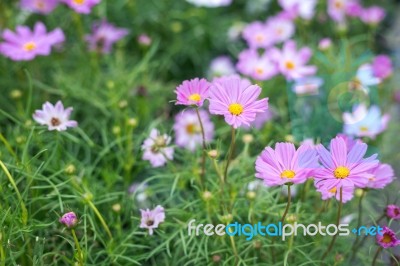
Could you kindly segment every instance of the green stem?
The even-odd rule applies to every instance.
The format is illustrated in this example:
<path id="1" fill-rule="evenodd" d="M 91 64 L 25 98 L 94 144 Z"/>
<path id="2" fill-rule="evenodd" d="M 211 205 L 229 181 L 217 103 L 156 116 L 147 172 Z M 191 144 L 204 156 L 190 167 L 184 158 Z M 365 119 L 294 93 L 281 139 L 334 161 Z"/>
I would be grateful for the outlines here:
<path id="1" fill-rule="evenodd" d="M 21 195 L 14 179 L 11 175 L 7 168 L 1 160 L 0 161 L 0 166 L 8 178 L 12 186 L 16 192 L 18 198 L 20 202 L 22 211 L 22 221 L 23 225 L 26 225 L 28 220 L 28 213 L 26 207 L 24 203 Z"/>
<path id="2" fill-rule="evenodd" d="M 201 118 L 200 113 L 198 108 L 196 108 L 196 112 L 199 122 L 201 130 L 202 138 L 202 146 L 203 148 L 201 166 L 201 176 L 200 183 L 201 181 L 201 186 L 204 187 L 205 177 L 205 172 L 206 154 L 206 144 L 204 128 Z"/>
<path id="3" fill-rule="evenodd" d="M 372 266 L 375 266 L 376 264 L 377 259 L 379 255 L 383 248 L 381 247 L 380 246 L 377 250 L 373 259 Z"/>
<path id="4" fill-rule="evenodd" d="M 228 170 L 230 163 L 231 162 L 235 147 L 235 137 L 236 139 L 235 132 L 235 128 L 232 127 L 231 130 L 231 142 L 229 150 L 229 153 L 225 169 L 224 174 L 224 182 L 228 183 L 227 178 Z"/>
<path id="5" fill-rule="evenodd" d="M 358 229 L 361 225 L 362 215 L 362 201 L 364 197 L 365 193 L 365 190 L 362 190 L 362 192 L 360 196 L 358 207 L 358 218 L 357 227 Z M 359 246 L 359 235 L 357 235 L 356 238 L 355 242 L 354 242 L 352 250 L 353 250 L 352 256 L 351 257 L 351 261 L 354 259 Z"/>
<path id="6" fill-rule="evenodd" d="M 89 205 L 95 213 L 96 215 L 99 219 L 105 230 L 110 238 L 111 239 L 113 238 L 110 230 L 102 216 L 95 205 L 94 205 L 92 201 L 89 200 L 88 203 Z"/>
<path id="7" fill-rule="evenodd" d="M 291 185 L 289 185 L 291 184 L 287 185 L 288 192 L 288 196 L 287 203 L 284 213 L 281 219 L 282 225 L 284 222 L 289 209 L 291 201 Z"/>
<path id="8" fill-rule="evenodd" d="M 0 256 L 1 266 L 5 266 L 6 258 L 5 253 L 3 247 L 3 242 L 2 240 L 3 236 L 2 238 L 3 235 L 1 231 L 0 234 Z"/>
<path id="9" fill-rule="evenodd" d="M 71 232 L 74 239 L 75 245 L 77 249 L 78 257 L 78 262 L 80 266 L 83 266 L 84 265 L 83 260 L 83 254 L 81 249 L 80 246 L 79 242 L 74 229 L 71 229 Z"/>
<path id="10" fill-rule="evenodd" d="M 341 186 L 340 191 L 340 199 L 338 211 L 336 225 L 337 228 L 339 226 L 341 213 L 343 202 L 342 203 L 343 197 L 343 189 Z M 331 250 L 332 249 L 337 237 L 338 233 L 334 235 L 330 244 L 328 248 L 323 255 L 321 259 L 323 261 L 324 261 L 326 257 Z"/>

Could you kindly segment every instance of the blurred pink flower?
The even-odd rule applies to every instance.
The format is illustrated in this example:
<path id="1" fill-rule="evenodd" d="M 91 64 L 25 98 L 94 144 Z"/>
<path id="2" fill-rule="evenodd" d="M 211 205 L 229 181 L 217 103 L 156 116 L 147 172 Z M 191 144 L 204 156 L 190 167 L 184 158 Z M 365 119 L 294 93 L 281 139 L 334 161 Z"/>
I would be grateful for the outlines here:
<path id="1" fill-rule="evenodd" d="M 214 58 L 211 62 L 209 67 L 208 74 L 211 77 L 217 77 L 231 75 L 236 73 L 235 67 L 230 57 L 226 56 L 221 56 Z"/>
<path id="2" fill-rule="evenodd" d="M 272 48 L 269 53 L 272 60 L 277 63 L 280 73 L 285 76 L 287 80 L 291 80 L 305 77 L 306 76 L 314 75 L 317 71 L 316 66 L 308 66 L 306 65 L 309 61 L 312 55 L 312 51 L 309 47 L 301 48 L 298 52 L 297 49 L 296 41 L 290 40 L 284 43 L 282 50 L 276 48 Z"/>
<path id="3" fill-rule="evenodd" d="M 393 67 L 391 58 L 389 56 L 385 55 L 379 55 L 375 57 L 372 64 L 372 69 L 374 76 L 375 76 L 381 79 L 385 79 L 392 75 L 393 71 Z"/>
<path id="4" fill-rule="evenodd" d="M 242 36 L 245 40 L 250 48 L 256 49 L 259 48 L 267 48 L 273 45 L 274 41 L 274 38 L 270 30 L 266 25 L 267 24 L 257 21 L 256 21 L 249 24 L 243 29 Z"/>
<path id="5" fill-rule="evenodd" d="M 300 17 L 306 20 L 310 20 L 314 17 L 316 4 L 317 4 L 317 0 L 278 0 L 278 2 L 283 9 L 283 10 L 292 14 L 293 18 Z"/>
<path id="6" fill-rule="evenodd" d="M 318 185 L 316 185 L 317 191 L 321 193 L 322 199 L 323 200 L 327 200 L 333 197 L 335 197 L 339 202 L 340 200 L 340 190 L 336 188 L 338 187 L 333 187 L 332 189 L 328 190 L 323 186 L 318 187 Z M 342 202 L 344 203 L 352 199 L 354 195 L 354 188 L 345 186 L 347 187 L 343 187 L 342 192 Z"/>
<path id="7" fill-rule="evenodd" d="M 181 112 L 175 116 L 175 123 L 173 127 L 175 132 L 175 143 L 180 147 L 193 151 L 202 144 L 202 139 L 201 128 L 197 114 L 195 110 L 185 110 Z M 214 126 L 210 119 L 208 113 L 204 110 L 199 110 L 200 117 L 203 125 L 205 136 L 206 143 L 212 140 L 214 133 Z"/>
<path id="8" fill-rule="evenodd" d="M 75 12 L 85 14 L 89 14 L 94 6 L 100 3 L 101 0 L 60 0 L 74 10 Z"/>
<path id="9" fill-rule="evenodd" d="M 177 95 L 177 100 L 176 105 L 187 105 L 185 106 L 195 105 L 199 107 L 203 105 L 205 99 L 209 98 L 209 91 L 211 84 L 205 79 L 196 78 L 191 80 L 186 80 L 176 88 L 175 92 Z"/>
<path id="10" fill-rule="evenodd" d="M 220 78 L 215 82 L 210 90 L 209 109 L 211 114 L 224 115 L 226 122 L 234 128 L 238 128 L 242 125 L 250 125 L 251 122 L 254 121 L 257 113 L 261 113 L 266 111 L 268 107 L 268 98 L 264 98 L 260 100 L 257 99 L 261 93 L 261 88 L 256 85 L 250 85 L 247 80 L 242 80 L 241 78 L 234 76 L 230 76 L 232 77 Z"/>
<path id="11" fill-rule="evenodd" d="M 268 19 L 266 22 L 267 32 L 268 30 L 269 34 L 268 38 L 276 44 L 276 43 L 280 43 L 286 41 L 291 38 L 294 34 L 295 30 L 295 26 L 292 20 L 279 16 L 275 16 Z"/>
<path id="12" fill-rule="evenodd" d="M 52 12 L 57 6 L 59 4 L 59 0 L 21 0 L 20 2 L 21 8 L 32 12 L 43 14 L 48 14 Z"/>
<path id="13" fill-rule="evenodd" d="M 256 80 L 268 80 L 279 73 L 275 63 L 270 60 L 269 51 L 264 52 L 264 54 L 260 56 L 256 50 L 244 50 L 239 54 L 239 58 L 238 62 L 236 66 L 239 72 Z"/>
<path id="14" fill-rule="evenodd" d="M 242 126 L 245 130 L 249 130 L 252 128 L 256 128 L 254 129 L 260 130 L 267 122 L 272 120 L 276 115 L 276 113 L 269 108 L 265 111 L 265 112 L 257 114 L 255 120 L 249 124 L 251 125 L 249 126 L 244 125 Z"/>
<path id="15" fill-rule="evenodd" d="M 394 171 L 392 167 L 390 165 L 386 164 L 379 164 L 378 166 L 370 171 L 369 181 L 365 187 L 377 189 L 382 189 L 387 185 L 391 183 L 394 179 Z"/>
<path id="16" fill-rule="evenodd" d="M 42 22 L 37 22 L 32 32 L 27 26 L 16 26 L 16 33 L 15 33 L 7 29 L 3 31 L 2 38 L 6 41 L 0 44 L 0 53 L 14 61 L 26 61 L 34 59 L 38 55 L 46 56 L 50 54 L 52 46 L 62 43 L 65 38 L 62 30 L 58 28 L 48 33 L 45 26 Z"/>
<path id="17" fill-rule="evenodd" d="M 114 25 L 104 20 L 99 22 L 95 22 L 92 27 L 92 32 L 90 35 L 86 35 L 85 38 L 89 46 L 89 50 L 98 52 L 106 54 L 111 52 L 112 46 L 114 43 L 126 36 L 129 32 L 128 29 L 115 27 Z"/>
<path id="18" fill-rule="evenodd" d="M 145 228 L 149 230 L 149 235 L 153 235 L 153 229 L 158 228 L 159 224 L 165 221 L 165 212 L 163 207 L 159 205 L 154 209 L 152 210 L 148 209 L 144 210 L 141 209 L 141 221 L 140 228 Z"/>
<path id="19" fill-rule="evenodd" d="M 71 107 L 65 109 L 61 101 L 58 101 L 55 106 L 48 102 L 44 103 L 41 110 L 36 110 L 33 116 L 34 120 L 41 125 L 48 125 L 48 130 L 53 131 L 51 130 L 64 131 L 69 127 L 77 127 L 78 123 L 73 120 L 69 120 L 73 108 Z"/>
<path id="20" fill-rule="evenodd" d="M 151 45 L 152 41 L 152 39 L 146 34 L 140 34 L 138 37 L 138 43 L 142 45 L 147 46 Z"/>
<path id="21" fill-rule="evenodd" d="M 388 205 L 386 208 L 386 216 L 390 218 L 390 219 L 399 220 L 400 220 L 400 207 L 396 205 Z"/>
<path id="22" fill-rule="evenodd" d="M 185 0 L 188 2 L 197 6 L 202 6 L 212 8 L 224 6 L 227 6 L 231 4 L 232 0 Z"/>
<path id="23" fill-rule="evenodd" d="M 389 228 L 385 226 L 384 226 L 382 231 L 380 235 L 379 232 L 376 236 L 376 238 L 377 244 L 384 248 L 388 248 L 393 247 L 400 245 L 400 239 L 399 241 L 396 237 L 396 234 Z"/>
<path id="24" fill-rule="evenodd" d="M 360 17 L 363 22 L 372 26 L 376 26 L 378 24 L 385 18 L 386 14 L 385 10 L 382 8 L 378 6 L 371 6 L 373 7 L 366 8 L 363 10 Z"/>
<path id="25" fill-rule="evenodd" d="M 297 94 L 298 95 L 317 95 L 319 92 L 319 88 L 323 85 L 324 81 L 323 79 L 315 76 L 311 77 L 307 77 L 296 79 L 292 87 L 293 92 Z"/>
<path id="26" fill-rule="evenodd" d="M 256 172 L 255 176 L 258 178 L 263 179 L 265 186 L 276 186 L 291 183 L 295 184 L 304 183 L 308 178 L 312 176 L 314 169 L 319 167 L 317 154 L 314 148 L 308 145 L 302 145 L 296 150 L 294 144 L 290 143 L 276 143 L 275 150 L 270 147 L 266 147 L 262 153 L 257 158 L 255 166 Z"/>
<path id="27" fill-rule="evenodd" d="M 155 168 L 160 167 L 164 165 L 169 160 L 173 160 L 174 151 L 173 147 L 168 147 L 171 141 L 171 137 L 166 134 L 161 135 L 157 129 L 152 129 L 148 138 L 144 142 L 142 146 L 142 150 L 144 151 L 142 158 L 144 160 L 148 160 L 154 169 Z"/>
<path id="28" fill-rule="evenodd" d="M 329 38 L 324 38 L 319 41 L 319 45 L 318 46 L 319 50 L 324 51 L 328 50 L 332 45 L 332 40 Z"/>
<path id="29" fill-rule="evenodd" d="M 328 13 L 329 15 L 334 21 L 339 22 L 343 22 L 345 21 L 346 9 L 346 3 L 351 1 L 345 0 L 328 0 Z"/>
<path id="30" fill-rule="evenodd" d="M 347 3 L 346 4 L 346 11 L 345 9 L 346 15 L 348 15 L 350 17 L 360 17 L 362 13 L 363 9 L 362 5 L 357 1 L 351 1 Z"/>

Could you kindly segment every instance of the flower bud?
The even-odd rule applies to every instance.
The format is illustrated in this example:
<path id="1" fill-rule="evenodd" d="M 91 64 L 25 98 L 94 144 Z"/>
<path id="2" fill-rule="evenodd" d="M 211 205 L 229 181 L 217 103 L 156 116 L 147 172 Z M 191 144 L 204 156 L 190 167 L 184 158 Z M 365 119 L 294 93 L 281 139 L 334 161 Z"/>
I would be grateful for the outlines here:
<path id="1" fill-rule="evenodd" d="M 206 201 L 210 200 L 212 197 L 212 193 L 209 191 L 204 191 L 202 195 L 203 200 Z"/>
<path id="2" fill-rule="evenodd" d="M 118 213 L 119 211 L 120 213 L 121 207 L 121 206 L 118 202 L 116 205 L 115 203 L 112 207 L 113 211 Z"/>
<path id="3" fill-rule="evenodd" d="M 18 99 L 22 97 L 22 92 L 20 90 L 16 89 L 12 90 L 10 93 L 10 97 L 13 99 Z"/>
<path id="4" fill-rule="evenodd" d="M 71 175 L 75 173 L 76 172 L 76 168 L 73 164 L 69 164 L 65 167 L 64 171 L 65 173 Z"/>
<path id="5" fill-rule="evenodd" d="M 242 140 L 245 144 L 249 144 L 253 142 L 254 138 L 253 135 L 249 134 L 245 134 L 242 138 Z"/>
<path id="6" fill-rule="evenodd" d="M 78 220 L 76 214 L 73 212 L 67 212 L 69 213 L 65 213 L 59 220 L 59 222 L 63 224 L 68 228 L 72 228 L 76 226 L 78 222 Z"/>
<path id="7" fill-rule="evenodd" d="M 216 159 L 218 156 L 218 151 L 216 150 L 210 150 L 208 153 L 209 157 L 213 158 L 211 159 Z"/>

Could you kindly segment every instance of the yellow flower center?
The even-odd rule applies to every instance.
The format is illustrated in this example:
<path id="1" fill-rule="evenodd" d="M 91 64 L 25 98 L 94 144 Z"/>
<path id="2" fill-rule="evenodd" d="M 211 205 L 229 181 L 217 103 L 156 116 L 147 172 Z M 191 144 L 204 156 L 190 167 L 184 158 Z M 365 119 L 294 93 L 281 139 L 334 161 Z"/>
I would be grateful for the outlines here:
<path id="1" fill-rule="evenodd" d="M 197 125 L 193 124 L 188 124 L 186 127 L 186 132 L 191 135 L 195 134 L 195 133 L 199 132 L 199 129 Z"/>
<path id="2" fill-rule="evenodd" d="M 263 68 L 257 67 L 255 70 L 256 73 L 260 75 L 262 75 L 264 72 Z"/>
<path id="3" fill-rule="evenodd" d="M 365 126 L 361 126 L 360 129 L 361 132 L 368 132 L 369 128 Z"/>
<path id="4" fill-rule="evenodd" d="M 343 5 L 341 1 L 336 1 L 334 4 L 337 9 L 342 9 L 343 7 Z"/>
<path id="5" fill-rule="evenodd" d="M 201 97 L 200 94 L 195 93 L 195 94 L 190 95 L 188 99 L 192 101 L 199 102 L 201 101 Z"/>
<path id="6" fill-rule="evenodd" d="M 74 3 L 80 5 L 84 4 L 85 0 L 73 0 Z"/>
<path id="7" fill-rule="evenodd" d="M 257 42 L 262 42 L 264 40 L 264 36 L 261 34 L 257 34 L 255 38 Z"/>
<path id="8" fill-rule="evenodd" d="M 331 193 L 334 193 L 334 195 L 337 191 L 337 189 L 338 188 L 334 187 L 328 191 Z"/>
<path id="9" fill-rule="evenodd" d="M 341 166 L 337 167 L 334 171 L 334 176 L 338 179 L 344 179 L 348 177 L 350 173 L 350 171 L 347 167 Z"/>
<path id="10" fill-rule="evenodd" d="M 285 67 L 290 70 L 293 70 L 295 68 L 295 64 L 291 61 L 287 61 L 285 64 Z"/>
<path id="11" fill-rule="evenodd" d="M 291 179 L 294 178 L 295 174 L 295 172 L 291 170 L 284 170 L 281 174 L 281 178 L 287 178 Z"/>
<path id="12" fill-rule="evenodd" d="M 36 49 L 36 44 L 33 42 L 28 42 L 24 44 L 23 49 L 26 51 L 31 51 L 35 49 Z"/>
<path id="13" fill-rule="evenodd" d="M 385 234 L 384 234 L 381 242 L 386 243 L 390 243 L 392 240 L 393 239 L 389 236 L 391 235 Z"/>
<path id="14" fill-rule="evenodd" d="M 228 111 L 229 109 L 229 112 L 233 115 L 237 116 L 241 114 L 242 114 L 243 110 L 243 106 L 242 105 L 237 103 L 234 103 L 230 105 Z"/>
<path id="15" fill-rule="evenodd" d="M 36 3 L 36 9 L 37 7 L 40 11 L 41 10 L 45 8 L 45 4 L 42 0 L 38 0 Z"/>

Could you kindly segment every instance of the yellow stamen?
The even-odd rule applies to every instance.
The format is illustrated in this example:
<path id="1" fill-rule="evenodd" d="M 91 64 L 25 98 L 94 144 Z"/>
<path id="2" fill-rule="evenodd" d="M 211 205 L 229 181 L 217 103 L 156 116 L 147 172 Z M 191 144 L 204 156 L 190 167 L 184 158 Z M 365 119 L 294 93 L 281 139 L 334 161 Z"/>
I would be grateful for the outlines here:
<path id="1" fill-rule="evenodd" d="M 264 72 L 264 70 L 262 68 L 258 67 L 255 69 L 255 71 L 258 75 L 262 75 Z"/>
<path id="2" fill-rule="evenodd" d="M 264 40 L 264 36 L 261 34 L 257 34 L 255 38 L 257 42 L 262 42 Z"/>
<path id="3" fill-rule="evenodd" d="M 80 5 L 84 4 L 85 0 L 73 0 L 74 3 Z"/>
<path id="4" fill-rule="evenodd" d="M 33 42 L 28 42 L 24 44 L 23 49 L 26 51 L 31 51 L 35 49 L 36 49 L 36 44 Z"/>
<path id="5" fill-rule="evenodd" d="M 237 103 L 234 103 L 230 105 L 228 111 L 229 109 L 229 112 L 233 115 L 237 116 L 241 114 L 242 114 L 243 110 L 243 106 L 242 105 Z"/>
<path id="6" fill-rule="evenodd" d="M 295 68 L 295 64 L 291 61 L 287 61 L 285 64 L 285 67 L 290 70 L 293 70 Z"/>
<path id="7" fill-rule="evenodd" d="M 365 126 L 361 126 L 360 129 L 361 132 L 368 132 L 369 130 L 369 128 Z"/>
<path id="8" fill-rule="evenodd" d="M 385 233 L 383 236 L 383 237 L 381 241 L 381 242 L 386 243 L 390 243 L 392 240 L 392 238 L 390 237 L 391 236 Z"/>
<path id="9" fill-rule="evenodd" d="M 201 101 L 201 97 L 200 94 L 195 93 L 195 94 L 190 95 L 188 99 L 192 101 L 199 102 Z"/>
<path id="10" fill-rule="evenodd" d="M 291 170 L 284 170 L 281 174 L 281 178 L 287 178 L 291 179 L 295 177 L 295 172 Z"/>
<path id="11" fill-rule="evenodd" d="M 337 191 L 337 189 L 338 188 L 334 187 L 328 191 L 331 193 L 334 193 L 334 195 Z"/>
<path id="12" fill-rule="evenodd" d="M 337 167 L 334 171 L 334 176 L 338 179 L 344 179 L 348 177 L 350 173 L 350 171 L 347 167 L 341 166 Z"/>
<path id="13" fill-rule="evenodd" d="M 188 124 L 186 127 L 186 131 L 188 134 L 192 134 L 191 135 L 199 132 L 199 129 L 197 125 L 193 124 Z"/>

